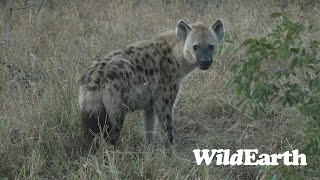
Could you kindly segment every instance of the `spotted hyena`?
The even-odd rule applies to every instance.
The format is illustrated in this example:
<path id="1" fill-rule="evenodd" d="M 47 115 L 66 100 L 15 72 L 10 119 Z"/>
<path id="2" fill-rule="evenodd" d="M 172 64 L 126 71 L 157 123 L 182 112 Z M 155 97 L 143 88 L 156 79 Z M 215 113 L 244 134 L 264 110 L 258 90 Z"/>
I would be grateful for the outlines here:
<path id="1" fill-rule="evenodd" d="M 96 134 L 102 134 L 111 144 L 115 144 L 118 138 L 127 112 L 142 109 L 147 143 L 150 144 L 154 143 L 154 134 L 157 121 L 166 133 L 169 143 L 172 144 L 174 139 L 172 122 L 173 114 L 173 109 L 179 90 L 182 80 L 191 72 L 198 67 L 203 70 L 208 69 L 213 62 L 213 58 L 217 51 L 218 47 L 224 36 L 224 24 L 218 19 L 212 26 L 208 27 L 201 22 L 191 25 L 189 25 L 183 21 L 178 22 L 176 30 L 165 33 L 151 40 L 139 42 L 128 46 L 123 49 L 112 52 L 107 55 L 103 58 L 95 60 L 91 66 L 85 72 L 81 79 L 81 83 L 79 91 L 79 102 L 81 110 L 81 116 L 86 137 L 92 140 Z"/>

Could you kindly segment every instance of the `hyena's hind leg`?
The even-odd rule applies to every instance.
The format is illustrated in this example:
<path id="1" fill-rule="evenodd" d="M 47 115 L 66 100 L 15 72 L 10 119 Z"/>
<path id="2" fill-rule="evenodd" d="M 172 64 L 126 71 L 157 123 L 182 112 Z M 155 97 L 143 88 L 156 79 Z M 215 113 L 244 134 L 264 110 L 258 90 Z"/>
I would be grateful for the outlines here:
<path id="1" fill-rule="evenodd" d="M 81 111 L 82 124 L 84 128 L 84 135 L 86 138 L 88 142 L 92 142 L 95 136 L 96 135 L 100 134 L 102 128 L 107 124 L 107 120 L 106 111 L 104 107 L 102 107 L 102 108 L 95 111 L 90 111 L 84 110 L 86 111 Z"/>
<path id="2" fill-rule="evenodd" d="M 173 98 L 170 99 L 164 98 L 161 96 L 157 102 L 156 115 L 157 113 L 158 122 L 161 128 L 165 133 L 166 138 L 165 142 L 166 146 L 171 145 L 173 145 L 174 141 L 173 119 L 173 110 L 174 102 L 176 95 L 172 95 Z"/>
<path id="3" fill-rule="evenodd" d="M 106 88 L 104 91 L 103 96 L 103 103 L 107 113 L 108 119 L 108 127 L 106 132 L 104 135 L 108 142 L 109 142 L 113 145 L 115 144 L 119 137 L 122 126 L 125 119 L 125 117 L 127 110 L 125 106 L 123 104 L 122 98 L 120 92 L 112 88 Z"/>
<path id="4" fill-rule="evenodd" d="M 148 145 L 154 145 L 155 141 L 155 131 L 157 122 L 155 110 L 154 103 L 154 101 L 150 101 L 150 104 L 146 106 L 143 110 L 143 114 L 144 124 L 145 131 L 146 141 Z"/>
<path id="5" fill-rule="evenodd" d="M 108 122 L 108 127 L 107 134 L 105 134 L 105 138 L 111 143 L 109 144 L 115 145 L 120 135 L 120 132 L 122 128 L 123 123 L 125 119 L 125 114 L 126 114 L 125 110 L 122 110 L 122 111 L 116 114 L 111 115 L 109 118 L 110 118 Z"/>
<path id="6" fill-rule="evenodd" d="M 83 86 L 80 86 L 79 93 L 79 103 L 81 111 L 81 118 L 84 136 L 89 143 L 91 143 L 95 136 L 96 135 L 100 134 L 101 126 L 104 127 L 107 122 L 107 119 L 106 110 L 103 103 L 98 91 L 97 90 L 93 90 Z"/>

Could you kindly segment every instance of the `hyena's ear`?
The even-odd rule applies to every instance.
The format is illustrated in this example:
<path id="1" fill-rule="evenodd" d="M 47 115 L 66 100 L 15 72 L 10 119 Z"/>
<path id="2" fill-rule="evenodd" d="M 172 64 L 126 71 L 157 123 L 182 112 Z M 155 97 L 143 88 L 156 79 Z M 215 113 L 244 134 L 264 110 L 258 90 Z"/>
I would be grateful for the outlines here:
<path id="1" fill-rule="evenodd" d="M 216 34 L 219 42 L 223 40 L 224 36 L 224 30 L 225 32 L 224 27 L 224 26 L 221 20 L 218 19 L 211 27 L 211 28 Z"/>
<path id="2" fill-rule="evenodd" d="M 182 40 L 184 41 L 186 39 L 187 35 L 191 30 L 191 27 L 186 23 L 182 20 L 180 20 L 177 25 L 176 30 L 176 35 L 179 41 Z"/>

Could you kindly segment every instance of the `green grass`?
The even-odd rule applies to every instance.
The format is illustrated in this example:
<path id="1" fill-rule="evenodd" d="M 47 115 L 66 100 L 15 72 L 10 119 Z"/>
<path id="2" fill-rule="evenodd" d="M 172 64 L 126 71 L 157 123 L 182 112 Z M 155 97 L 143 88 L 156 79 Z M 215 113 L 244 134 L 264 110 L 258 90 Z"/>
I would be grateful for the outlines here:
<path id="1" fill-rule="evenodd" d="M 229 69 L 231 62 L 239 60 L 241 54 L 231 55 L 224 50 L 233 45 L 227 42 L 214 67 L 206 72 L 198 70 L 188 77 L 181 93 L 175 122 L 177 141 L 176 145 L 166 149 L 158 137 L 156 149 L 147 149 L 144 144 L 143 126 L 138 112 L 128 114 L 117 147 L 104 144 L 95 154 L 86 146 L 81 133 L 79 111 L 77 99 L 79 78 L 93 59 L 130 43 L 152 37 L 160 33 L 173 28 L 180 19 L 184 19 L 191 23 L 200 20 L 208 24 L 215 22 L 217 18 L 221 18 L 225 24 L 227 37 L 238 44 L 246 38 L 268 34 L 277 19 L 270 16 L 274 13 L 281 13 L 296 21 L 306 24 L 319 22 L 319 3 L 311 1 L 307 3 L 292 1 L 287 4 L 269 0 L 251 1 L 241 0 L 236 3 L 232 1 L 226 1 L 217 6 L 210 4 L 202 6 L 195 2 L 187 4 L 180 1 L 146 1 L 142 0 L 130 1 L 63 1 L 56 1 L 54 9 L 49 9 L 46 2 L 36 17 L 37 7 L 14 11 L 10 17 L 6 11 L 1 11 L 0 21 L 1 39 L 5 36 L 3 29 L 8 19 L 12 24 L 13 42 L 0 45 L 0 61 L 29 72 L 39 80 L 25 84 L 20 75 L 13 75 L 4 65 L 0 66 L 0 178 L 17 179 L 223 179 L 252 179 L 262 175 L 272 176 L 273 171 L 267 173 L 267 167 L 235 166 L 196 166 L 192 150 L 196 148 L 216 148 L 236 150 L 253 148 L 266 153 L 280 153 L 301 147 L 303 135 L 303 126 L 306 120 L 296 109 L 281 109 L 276 104 L 269 113 L 258 120 L 254 120 L 235 106 L 236 100 L 232 92 L 227 91 L 226 86 L 230 74 Z M 320 37 L 317 31 L 313 37 Z M 22 6 L 18 2 L 12 6 Z"/>

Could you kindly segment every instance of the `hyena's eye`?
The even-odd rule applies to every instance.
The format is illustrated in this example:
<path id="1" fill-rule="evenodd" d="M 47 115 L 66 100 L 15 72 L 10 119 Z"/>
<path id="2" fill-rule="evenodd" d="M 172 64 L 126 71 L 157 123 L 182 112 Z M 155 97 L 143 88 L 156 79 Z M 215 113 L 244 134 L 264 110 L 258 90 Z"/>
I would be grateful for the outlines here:
<path id="1" fill-rule="evenodd" d="M 208 46 L 209 50 L 213 51 L 215 48 L 215 46 L 211 44 Z"/>
<path id="2" fill-rule="evenodd" d="M 199 45 L 193 45 L 193 50 L 196 51 L 199 49 Z"/>

